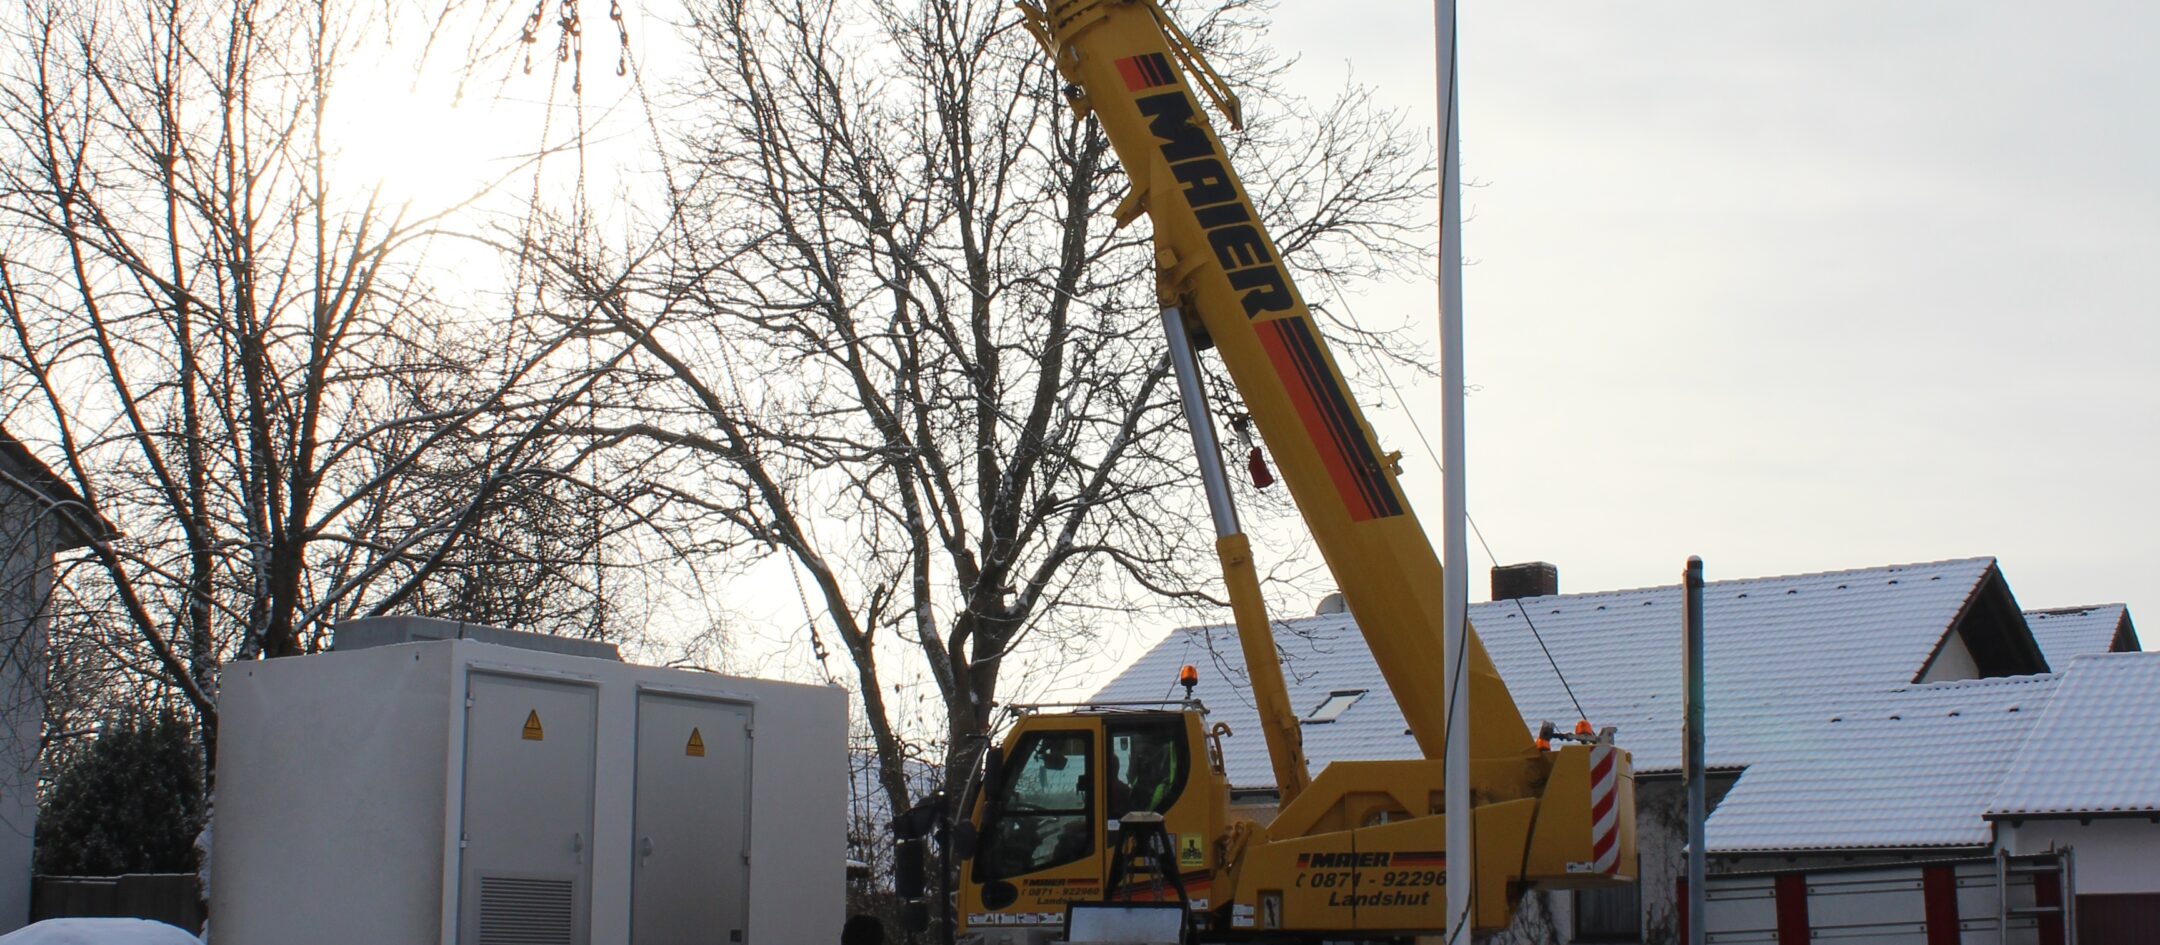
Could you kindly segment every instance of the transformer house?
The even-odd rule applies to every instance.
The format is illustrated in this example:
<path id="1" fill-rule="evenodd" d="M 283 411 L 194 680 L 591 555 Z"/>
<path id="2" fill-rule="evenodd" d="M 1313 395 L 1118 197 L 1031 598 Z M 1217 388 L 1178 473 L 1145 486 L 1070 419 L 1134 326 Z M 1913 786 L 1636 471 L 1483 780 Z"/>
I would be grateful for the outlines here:
<path id="1" fill-rule="evenodd" d="M 608 647 L 421 618 L 378 618 L 341 625 L 331 653 L 232 665 L 223 680 L 210 904 L 219 945 L 438 943 L 445 945 L 658 945 L 678 942 L 779 943 L 837 941 L 844 912 L 847 707 L 842 690 L 626 664 Z"/>

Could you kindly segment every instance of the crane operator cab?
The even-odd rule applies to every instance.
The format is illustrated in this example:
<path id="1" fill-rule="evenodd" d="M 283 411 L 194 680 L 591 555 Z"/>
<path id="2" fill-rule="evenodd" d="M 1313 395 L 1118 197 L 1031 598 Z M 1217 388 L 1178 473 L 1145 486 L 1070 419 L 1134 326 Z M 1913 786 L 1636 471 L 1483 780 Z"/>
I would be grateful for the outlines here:
<path id="1" fill-rule="evenodd" d="M 973 855 L 961 864 L 958 911 L 969 930 L 989 933 L 988 942 L 1030 943 L 1057 930 L 1074 903 L 1175 901 L 1182 886 L 1188 909 L 1205 912 L 1217 857 L 1211 847 L 1228 793 L 1217 745 L 1203 728 L 1205 710 L 1197 702 L 1085 706 L 1050 714 L 1033 707 L 1016 707 L 1019 717 L 999 761 L 987 764 L 984 782 L 961 814 L 980 827 Z M 1112 869 L 1120 847 L 1121 822 L 1136 814 L 1152 828 L 1158 816 L 1175 864 L 1175 876 Z M 1116 889 L 1106 888 L 1114 872 L 1123 875 Z"/>
<path id="2" fill-rule="evenodd" d="M 1441 762 L 1429 759 L 1337 762 L 1265 824 L 1232 807 L 1221 755 L 1228 726 L 1208 726 L 1205 706 L 1188 695 L 1184 701 L 1012 707 L 1016 718 L 1002 745 L 989 748 L 979 781 L 954 811 L 935 800 L 935 815 L 953 817 L 951 921 L 962 945 L 1044 945 L 1063 940 L 1083 916 L 1150 914 L 1177 930 L 1161 941 L 1396 942 L 1438 926 L 1445 906 Z M 1594 733 L 1584 722 L 1573 736 L 1542 726 L 1530 756 L 1483 761 L 1477 773 L 1487 784 L 1525 778 L 1524 799 L 1493 803 L 1478 811 L 1483 844 L 1501 852 L 1478 859 L 1475 880 L 1495 900 L 1480 905 L 1483 930 L 1504 927 L 1517 899 L 1531 886 L 1601 886 L 1633 881 L 1632 780 L 1626 755 L 1611 748 L 1611 729 Z M 896 887 L 909 900 L 925 900 L 924 822 L 901 830 Z M 1596 820 L 1612 821 L 1612 841 L 1602 846 L 1592 837 Z M 928 901 L 920 901 L 910 922 L 918 931 L 929 927 Z M 1611 783 L 1609 797 L 1592 788 L 1600 776 Z M 1615 862 L 1606 867 L 1588 858 L 1603 852 Z M 931 808 L 918 808 L 899 819 L 903 825 Z"/>

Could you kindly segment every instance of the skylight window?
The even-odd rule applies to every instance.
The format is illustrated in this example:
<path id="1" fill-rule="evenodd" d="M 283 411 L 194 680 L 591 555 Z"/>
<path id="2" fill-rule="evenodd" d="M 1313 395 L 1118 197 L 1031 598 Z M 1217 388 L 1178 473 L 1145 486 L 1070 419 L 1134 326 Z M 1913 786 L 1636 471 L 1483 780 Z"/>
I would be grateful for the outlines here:
<path id="1" fill-rule="evenodd" d="M 1333 723 L 1368 691 L 1362 690 L 1340 690 L 1332 692 L 1327 699 L 1308 713 L 1302 721 L 1306 724 Z"/>

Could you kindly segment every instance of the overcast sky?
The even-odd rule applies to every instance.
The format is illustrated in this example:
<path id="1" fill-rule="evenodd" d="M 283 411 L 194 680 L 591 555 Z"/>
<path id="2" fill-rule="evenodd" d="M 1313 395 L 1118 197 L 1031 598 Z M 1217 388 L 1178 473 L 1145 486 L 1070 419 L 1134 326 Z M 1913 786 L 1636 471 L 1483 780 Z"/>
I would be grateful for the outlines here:
<path id="1" fill-rule="evenodd" d="M 1556 562 L 1566 591 L 1673 583 L 1687 554 L 1703 554 L 1713 580 L 1993 554 L 2025 608 L 2122 601 L 2148 626 L 2160 626 L 2160 505 L 2150 468 L 2160 456 L 2160 397 L 2151 378 L 2160 335 L 2154 261 L 2160 258 L 2160 8 L 2126 2 L 2053 4 L 1994 2 L 1466 2 L 1461 27 L 1466 177 L 1475 183 L 1466 232 L 1470 506 L 1501 559 Z M 1272 41 L 1304 55 L 1299 81 L 1324 94 L 1347 70 L 1431 123 L 1431 13 L 1428 4 L 1282 2 Z M 1405 450 L 1411 488 L 1437 539 L 1438 473 L 1398 414 L 1378 421 L 1388 448 Z M 1359 311 L 1431 311 L 1430 287 L 1403 284 L 1357 299 Z"/>
<path id="2" fill-rule="evenodd" d="M 2160 39 L 2160 8 L 2130 2 L 2012 3 L 1993 0 L 1817 0 L 1808 3 L 1485 0 L 1463 3 L 1463 121 L 1469 196 L 1467 295 L 1471 510 L 1502 560 L 1552 560 L 1567 591 L 1672 584 L 1688 554 L 1703 554 L 1713 580 L 1992 554 L 2025 608 L 2125 601 L 2148 628 L 2160 626 L 2160 501 L 2148 470 L 2160 457 L 2160 395 L 2150 375 L 2160 347 Z M 1280 0 L 1270 42 L 1303 58 L 1292 81 L 1322 99 L 1352 74 L 1428 126 L 1433 116 L 1431 5 L 1410 0 Z M 1375 412 L 1384 447 L 1405 452 L 1406 484 L 1437 539 L 1440 476 L 1398 409 Z M 1434 321 L 1431 285 L 1404 281 L 1353 299 L 1362 318 Z M 633 41 L 661 75 L 676 64 L 664 3 L 632 16 Z M 635 106 L 605 109 L 633 126 L 608 144 L 636 155 L 651 138 Z M 1437 435 L 1437 383 L 1411 387 L 1415 413 Z M 1100 658 L 1129 660 L 1167 628 L 1150 628 Z M 476 132 L 471 114 L 440 120 L 443 137 Z M 620 96 L 627 88 L 596 71 L 591 93 Z M 800 606 L 786 594 L 767 617 L 788 624 Z M 414 110 L 394 102 L 384 120 L 410 126 Z M 1359 392 L 1370 407 L 1393 397 L 1368 382 Z M 430 151 L 424 179 L 452 177 Z M 1472 593 L 1485 595 L 1482 554 Z"/>

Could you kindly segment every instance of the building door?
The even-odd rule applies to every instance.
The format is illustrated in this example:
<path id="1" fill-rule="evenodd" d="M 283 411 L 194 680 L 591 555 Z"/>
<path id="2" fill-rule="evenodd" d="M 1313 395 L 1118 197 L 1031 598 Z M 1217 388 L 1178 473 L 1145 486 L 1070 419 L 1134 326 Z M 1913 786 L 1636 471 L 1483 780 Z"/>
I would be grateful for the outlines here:
<path id="1" fill-rule="evenodd" d="M 2135 945 L 2142 942 L 2150 942 L 2160 927 L 2160 893 L 2120 894 L 2079 895 L 2074 899 L 2078 945 Z"/>
<path id="2" fill-rule="evenodd" d="M 469 676 L 465 741 L 459 941 L 463 945 L 588 945 L 597 701 L 594 688 L 576 683 L 475 672 Z"/>
<path id="3" fill-rule="evenodd" d="M 752 711 L 747 705 L 644 692 L 639 699 L 633 867 L 632 945 L 733 945 L 747 941 L 748 853 Z"/>

